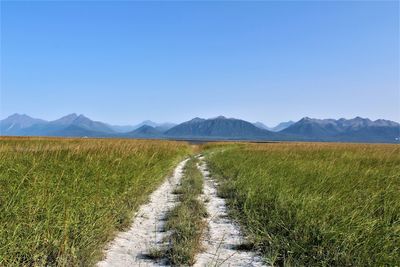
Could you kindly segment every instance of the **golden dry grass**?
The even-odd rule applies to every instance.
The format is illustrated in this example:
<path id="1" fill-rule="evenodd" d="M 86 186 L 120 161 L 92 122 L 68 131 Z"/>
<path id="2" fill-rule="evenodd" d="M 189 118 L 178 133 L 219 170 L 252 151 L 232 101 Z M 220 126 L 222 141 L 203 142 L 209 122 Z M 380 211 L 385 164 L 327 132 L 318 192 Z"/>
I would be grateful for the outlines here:
<path id="1" fill-rule="evenodd" d="M 0 142 L 0 266 L 89 266 L 102 257 L 101 253 L 106 243 L 120 230 L 128 225 L 135 210 L 158 185 L 182 158 L 190 153 L 190 146 L 182 142 L 134 140 L 122 139 L 86 139 L 1 137 Z"/>

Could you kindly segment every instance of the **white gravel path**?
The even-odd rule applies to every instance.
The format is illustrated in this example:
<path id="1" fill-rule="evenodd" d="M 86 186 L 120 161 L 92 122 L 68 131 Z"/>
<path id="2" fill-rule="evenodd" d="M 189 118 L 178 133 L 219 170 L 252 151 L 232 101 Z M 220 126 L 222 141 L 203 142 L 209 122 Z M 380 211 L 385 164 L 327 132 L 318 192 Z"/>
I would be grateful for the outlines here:
<path id="1" fill-rule="evenodd" d="M 166 262 L 155 262 L 146 256 L 150 249 L 159 247 L 167 233 L 163 229 L 166 213 L 176 205 L 176 197 L 173 193 L 173 191 L 179 183 L 182 176 L 183 169 L 187 161 L 186 159 L 178 164 L 174 172 L 173 176 L 166 181 L 155 191 L 150 195 L 150 199 L 148 203 L 141 206 L 139 210 L 134 217 L 132 225 L 128 231 L 119 233 L 115 239 L 111 243 L 109 247 L 106 251 L 105 259 L 96 265 L 100 267 L 107 267 L 114 266 L 118 267 L 133 266 L 163 266 Z"/>
<path id="2" fill-rule="evenodd" d="M 203 238 L 203 245 L 204 251 L 197 255 L 195 266 L 265 266 L 262 261 L 261 257 L 250 251 L 239 251 L 234 248 L 242 243 L 243 239 L 238 225 L 228 218 L 227 209 L 225 204 L 225 200 L 217 196 L 216 183 L 210 176 L 206 164 L 203 160 L 203 156 L 198 158 L 202 161 L 198 166 L 205 179 L 204 193 L 202 197 L 205 201 L 206 208 L 209 215 L 208 222 L 208 231 Z"/>

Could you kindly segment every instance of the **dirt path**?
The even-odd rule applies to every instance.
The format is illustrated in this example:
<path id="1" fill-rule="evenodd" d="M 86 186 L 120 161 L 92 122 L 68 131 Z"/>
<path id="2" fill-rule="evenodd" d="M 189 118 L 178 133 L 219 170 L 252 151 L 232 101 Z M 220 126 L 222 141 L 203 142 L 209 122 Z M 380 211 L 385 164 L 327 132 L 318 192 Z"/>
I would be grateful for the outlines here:
<path id="1" fill-rule="evenodd" d="M 156 263 L 147 257 L 150 249 L 158 247 L 167 233 L 163 231 L 166 213 L 176 204 L 176 197 L 173 193 L 173 191 L 179 183 L 182 176 L 183 169 L 187 160 L 184 160 L 178 164 L 174 172 L 173 176 L 166 181 L 155 191 L 151 194 L 149 202 L 141 206 L 139 210 L 136 214 L 132 224 L 129 230 L 125 232 L 121 232 L 112 242 L 106 252 L 105 259 L 97 264 L 99 267 L 114 266 L 122 267 L 127 266 L 157 266 L 164 265 L 164 263 Z"/>
<path id="2" fill-rule="evenodd" d="M 250 251 L 240 251 L 235 248 L 243 242 L 243 237 L 241 235 L 239 226 L 232 222 L 228 217 L 225 200 L 217 196 L 217 193 L 215 181 L 210 176 L 207 167 L 202 157 L 198 158 L 202 161 L 198 166 L 205 179 L 205 183 L 203 196 L 209 217 L 208 220 L 208 231 L 203 239 L 203 246 L 205 250 L 197 256 L 197 260 L 195 266 L 264 266 L 261 257 Z"/>
<path id="3" fill-rule="evenodd" d="M 148 257 L 149 251 L 161 247 L 168 234 L 164 230 L 165 219 L 167 212 L 173 208 L 177 203 L 177 196 L 173 194 L 173 191 L 179 184 L 183 174 L 183 169 L 187 161 L 186 159 L 178 164 L 172 176 L 150 195 L 150 199 L 148 203 L 141 206 L 134 218 L 132 225 L 128 231 L 119 233 L 115 239 L 111 242 L 106 252 L 105 259 L 96 265 L 100 267 L 107 267 L 114 266 L 118 267 L 133 266 L 167 266 L 166 260 L 162 260 L 157 262 Z M 218 197 L 215 182 L 210 176 L 205 163 L 203 157 L 198 157 L 200 160 L 198 167 L 205 179 L 204 190 L 202 197 L 209 215 L 207 219 L 208 227 L 202 241 L 203 251 L 196 256 L 196 264 L 193 266 L 264 266 L 261 258 L 253 252 L 247 251 L 240 251 L 235 248 L 242 243 L 243 239 L 240 232 L 240 228 L 228 218 L 227 211 L 224 199 Z"/>

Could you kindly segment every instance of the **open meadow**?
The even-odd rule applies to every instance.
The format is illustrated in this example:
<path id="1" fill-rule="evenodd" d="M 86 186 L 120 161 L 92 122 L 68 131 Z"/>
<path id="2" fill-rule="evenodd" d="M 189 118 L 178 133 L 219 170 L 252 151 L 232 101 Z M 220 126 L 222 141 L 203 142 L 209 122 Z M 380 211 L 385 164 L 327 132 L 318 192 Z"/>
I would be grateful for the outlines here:
<path id="1" fill-rule="evenodd" d="M 179 161 L 189 154 L 190 148 L 186 143 L 163 141 L 148 141 L 113 139 L 7 138 L 0 138 L 0 266 L 90 266 L 102 257 L 102 251 L 107 243 L 112 239 L 117 231 L 124 229 L 129 225 L 134 211 L 146 200 L 151 191 L 157 188 Z"/>
<path id="2" fill-rule="evenodd" d="M 208 151 L 208 162 L 213 176 L 220 182 L 219 193 L 226 198 L 232 216 L 239 221 L 249 239 L 246 247 L 259 250 L 270 264 L 296 266 L 397 266 L 400 261 L 400 147 L 396 145 L 382 145 L 311 143 L 272 143 L 268 144 L 214 144 L 205 146 Z"/>
<path id="3" fill-rule="evenodd" d="M 138 263 L 152 264 L 165 259 L 168 264 L 201 266 L 215 264 L 252 262 L 250 266 L 323 266 L 396 266 L 400 261 L 400 149 L 399 145 L 311 143 L 211 143 L 192 146 L 185 142 L 118 139 L 19 138 L 3 137 L 0 141 L 0 266 L 93 266 L 103 259 L 106 266 L 130 260 L 133 266 Z M 114 250 L 105 250 L 116 236 L 129 230 L 132 235 L 122 235 L 114 245 Z M 131 239 L 128 244 L 138 244 L 133 257 L 131 248 L 124 243 L 127 237 Z M 215 248 L 220 250 L 220 258 L 211 257 Z M 133 215 L 138 210 L 143 212 L 132 221 Z M 190 155 L 204 154 L 187 161 Z M 161 240 L 160 246 L 155 242 L 156 237 Z M 146 247 L 149 241 L 154 245 Z"/>

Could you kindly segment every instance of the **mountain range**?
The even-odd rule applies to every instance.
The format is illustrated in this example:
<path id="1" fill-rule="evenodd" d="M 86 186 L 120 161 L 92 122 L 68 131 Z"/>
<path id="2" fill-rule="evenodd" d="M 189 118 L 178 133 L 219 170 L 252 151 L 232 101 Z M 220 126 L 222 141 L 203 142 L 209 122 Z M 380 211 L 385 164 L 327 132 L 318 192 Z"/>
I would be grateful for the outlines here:
<path id="1" fill-rule="evenodd" d="M 315 119 L 306 117 L 296 122 L 291 121 L 280 123 L 276 127 L 270 128 L 260 122 L 252 123 L 243 120 L 221 116 L 209 119 L 197 118 L 179 124 L 167 123 L 157 123 L 150 121 L 145 121 L 139 124 L 122 126 L 112 125 L 98 121 L 94 121 L 84 116 L 73 113 L 53 121 L 49 121 L 33 118 L 24 114 L 14 114 L 0 121 L 0 135 L 9 136 L 52 136 L 75 137 L 104 137 L 137 138 L 184 139 L 229 140 L 285 141 L 319 141 L 342 142 L 368 142 L 399 143 L 400 131 L 400 124 L 393 121 L 380 119 L 373 121 L 367 118 L 358 117 L 351 119 Z"/>

